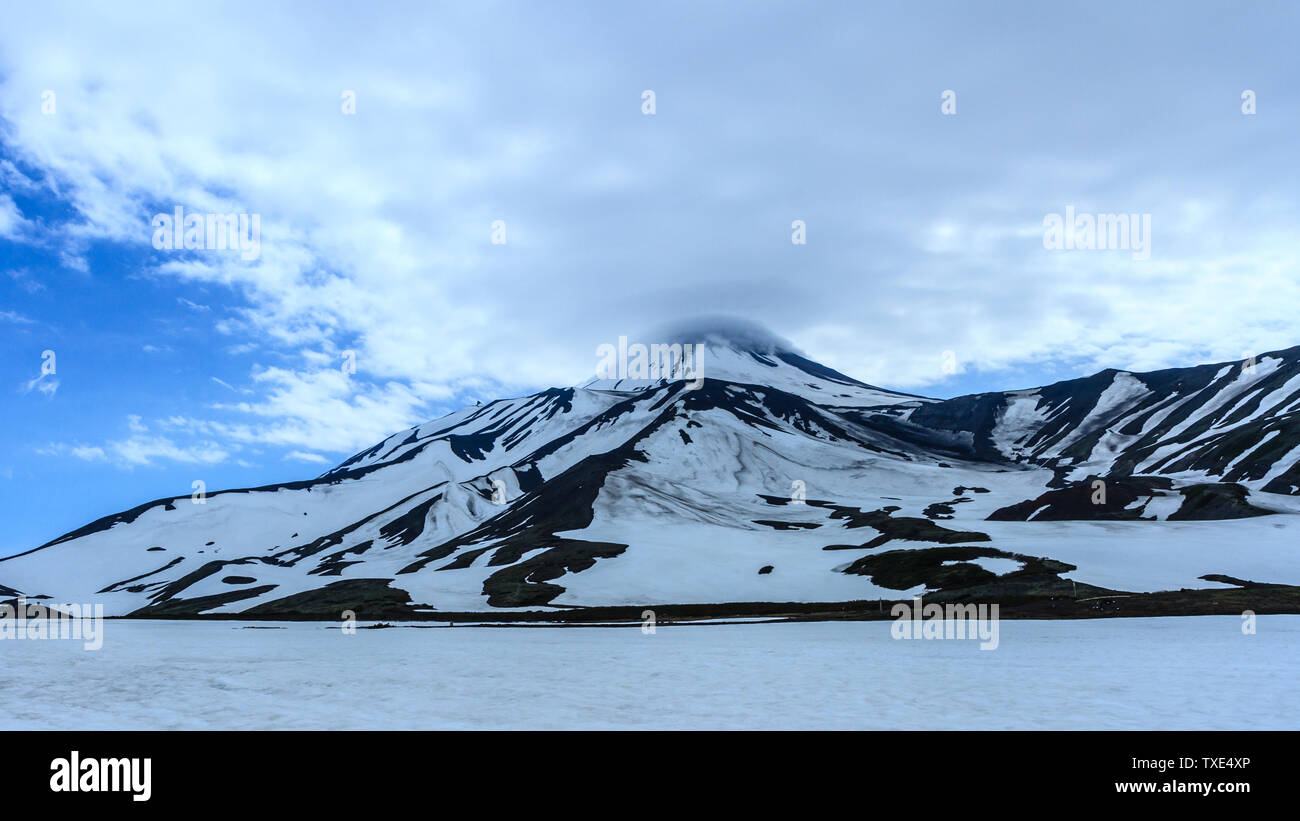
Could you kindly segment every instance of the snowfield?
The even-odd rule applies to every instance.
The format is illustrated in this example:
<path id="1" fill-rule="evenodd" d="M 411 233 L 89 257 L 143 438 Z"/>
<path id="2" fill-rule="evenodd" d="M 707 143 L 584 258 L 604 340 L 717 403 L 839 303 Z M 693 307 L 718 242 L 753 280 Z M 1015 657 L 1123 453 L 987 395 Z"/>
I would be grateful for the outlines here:
<path id="1" fill-rule="evenodd" d="M 0 641 L 0 670 L 13 671 L 0 691 L 0 729 L 676 729 L 1300 729 L 1300 616 L 1260 616 L 1256 635 L 1243 635 L 1237 616 L 1079 621 L 1001 621 L 999 649 L 983 652 L 973 640 L 892 640 L 889 621 L 662 626 L 650 636 L 633 627 L 400 627 L 347 634 L 325 625 L 252 623 L 107 621 L 103 649 L 87 653 L 77 641 Z"/>

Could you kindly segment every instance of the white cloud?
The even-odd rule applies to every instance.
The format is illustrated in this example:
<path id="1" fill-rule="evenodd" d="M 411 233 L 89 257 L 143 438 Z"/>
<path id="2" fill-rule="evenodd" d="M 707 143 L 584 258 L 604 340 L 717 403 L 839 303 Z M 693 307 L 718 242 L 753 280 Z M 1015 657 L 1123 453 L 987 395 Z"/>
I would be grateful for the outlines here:
<path id="1" fill-rule="evenodd" d="M 252 379 L 263 387 L 263 399 L 213 404 L 207 409 L 223 418 L 202 418 L 177 415 L 146 423 L 141 415 L 127 415 L 128 438 L 106 441 L 100 445 L 52 446 L 41 453 L 76 456 L 89 461 L 104 460 L 126 468 L 151 465 L 164 461 L 193 464 L 216 464 L 229 461 L 247 465 L 237 454 L 246 447 L 256 451 L 263 446 L 288 449 L 282 459 L 328 465 L 332 460 L 316 451 L 345 455 L 365 448 L 397 431 L 422 421 L 429 404 L 448 399 L 454 393 L 448 388 L 424 382 L 374 384 L 354 379 L 337 368 L 300 371 L 271 367 L 257 369 Z M 213 381 L 237 393 L 251 394 L 212 376 Z"/>
<path id="2" fill-rule="evenodd" d="M 183 306 L 195 311 L 202 312 L 210 311 L 210 306 L 199 304 L 183 297 L 178 297 L 177 302 Z"/>
<path id="3" fill-rule="evenodd" d="M 0 192 L 0 238 L 18 239 L 27 233 L 31 227 L 9 195 Z"/>
<path id="4" fill-rule="evenodd" d="M 65 251 L 60 254 L 60 261 L 64 268 L 82 273 L 89 273 L 89 263 L 85 256 L 79 253 Z"/>
<path id="5" fill-rule="evenodd" d="M 160 460 L 189 464 L 219 464 L 227 460 L 229 452 L 225 447 L 211 441 L 179 445 L 167 437 L 135 435 L 127 439 L 109 443 L 107 447 L 109 458 L 119 465 L 128 467 L 149 466 Z"/>
<path id="6" fill-rule="evenodd" d="M 6 273 L 19 287 L 29 294 L 34 294 L 46 290 L 46 286 L 41 282 L 32 276 L 28 270 L 25 269 L 10 270 Z"/>
<path id="7" fill-rule="evenodd" d="M 48 446 L 36 449 L 38 453 L 45 455 L 60 456 L 71 456 L 86 461 L 104 461 L 107 457 L 103 448 L 97 446 L 77 445 L 72 445 L 64 443 L 50 443 Z"/>
<path id="8" fill-rule="evenodd" d="M 22 191 L 28 193 L 35 190 L 39 187 L 36 182 L 26 176 L 10 161 L 6 159 L 0 159 L 0 182 L 6 190 Z"/>
<path id="9" fill-rule="evenodd" d="M 368 446 L 470 386 L 487 395 L 579 380 L 592 371 L 595 346 L 679 315 L 723 311 L 757 318 L 834 368 L 886 387 L 921 388 L 943 382 L 942 353 L 951 349 L 963 371 L 1067 360 L 1074 367 L 1162 367 L 1295 344 L 1299 290 L 1293 141 L 1284 119 L 1252 118 L 1251 151 L 1242 154 L 1241 116 L 1205 119 L 1202 98 L 1230 57 L 1184 63 L 1192 75 L 1137 97 L 1162 100 L 1160 119 L 1116 91 L 1146 64 L 1164 70 L 1170 54 L 1124 49 L 1123 33 L 1094 28 L 1065 42 L 1113 43 L 1125 61 L 1098 61 L 1088 84 L 1059 109 L 1005 103 L 939 119 L 932 72 L 961 65 L 991 100 L 1053 99 L 1060 87 L 1013 48 L 989 55 L 978 32 L 1000 31 L 1006 21 L 974 20 L 964 41 L 933 36 L 926 23 L 903 15 L 806 15 L 801 37 L 772 36 L 774 18 L 711 12 L 638 40 L 635 17 L 593 8 L 582 26 L 567 26 L 546 9 L 411 9 L 371 19 L 366 38 L 328 16 L 272 7 L 252 29 L 240 14 L 219 15 L 185 39 L 156 36 L 189 24 L 188 8 L 166 5 L 118 8 L 81 5 L 57 28 L 32 6 L 9 9 L 0 40 L 0 106 L 14 150 L 75 205 L 81 219 L 60 237 L 75 268 L 88 241 L 106 239 L 148 249 L 155 209 L 258 213 L 262 219 L 262 256 L 250 265 L 236 254 L 158 255 L 154 276 L 241 301 L 234 311 L 211 311 L 232 355 L 274 351 L 283 367 L 256 366 L 245 389 L 246 402 L 220 405 L 194 429 L 221 442 L 340 451 Z M 1144 265 L 1118 253 L 1047 253 L 1040 242 L 1042 216 L 1072 203 L 1082 210 L 1153 213 L 1153 255 Z M 862 106 L 863 53 L 888 64 L 913 65 Z M 721 49 L 705 35 L 737 28 L 765 49 Z M 658 116 L 639 115 L 640 91 L 652 80 L 660 91 Z M 58 114 L 41 115 L 31 88 L 58 89 Z M 792 248 L 787 227 L 794 216 L 808 220 L 809 245 Z M 359 375 L 345 381 L 336 368 L 342 351 L 355 350 Z M 339 112 L 341 90 L 357 90 L 357 115 Z M 490 244 L 490 224 L 506 221 L 508 244 Z M 806 73 L 779 70 L 793 54 L 811 62 Z M 1005 36 L 1041 46 L 1039 35 L 1007 28 Z M 492 38 L 469 36 L 491 21 Z"/>
<path id="10" fill-rule="evenodd" d="M 48 398 L 53 398 L 57 391 L 60 385 L 60 380 L 55 376 L 43 372 L 34 378 L 19 385 L 19 393 L 25 395 L 35 390 Z"/>
<path id="11" fill-rule="evenodd" d="M 126 438 L 109 441 L 99 445 L 52 443 L 36 450 L 40 455 L 69 456 L 89 462 L 108 462 L 118 467 L 128 469 L 153 466 L 162 461 L 183 464 L 213 465 L 226 462 L 232 454 L 229 448 L 209 440 L 178 443 L 169 436 L 152 433 L 141 416 L 132 414 L 126 417 L 126 425 L 130 435 Z"/>
<path id="12" fill-rule="evenodd" d="M 257 369 L 252 379 L 262 388 L 261 399 L 231 403 L 215 403 L 209 408 L 237 421 L 180 417 L 167 420 L 172 430 L 185 430 L 239 444 L 257 444 L 342 453 L 363 449 L 401 429 L 423 421 L 429 405 L 451 398 L 453 390 L 431 383 L 390 381 L 378 385 L 352 378 L 336 368 L 298 371 L 275 367 Z"/>
<path id="13" fill-rule="evenodd" d="M 246 389 L 238 389 L 218 377 L 213 376 L 209 378 L 212 382 L 221 386 L 232 392 L 236 393 L 251 394 L 253 391 Z"/>
<path id="14" fill-rule="evenodd" d="M 285 455 L 284 460 L 293 460 L 319 464 L 329 464 L 330 462 L 327 458 L 319 454 L 299 451 L 292 451 Z"/>

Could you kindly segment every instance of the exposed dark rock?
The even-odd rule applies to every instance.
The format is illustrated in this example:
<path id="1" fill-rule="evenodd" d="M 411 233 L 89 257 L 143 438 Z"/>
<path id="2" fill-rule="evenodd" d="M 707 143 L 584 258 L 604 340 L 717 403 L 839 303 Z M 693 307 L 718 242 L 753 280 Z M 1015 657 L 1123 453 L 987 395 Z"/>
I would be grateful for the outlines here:
<path id="1" fill-rule="evenodd" d="M 353 611 L 358 619 L 399 618 L 418 612 L 412 604 L 408 591 L 392 587 L 389 579 L 362 578 L 337 581 L 320 588 L 295 594 L 256 606 L 244 612 L 247 617 L 273 614 L 284 616 L 307 618 L 341 618 L 344 611 Z"/>
<path id="2" fill-rule="evenodd" d="M 954 546 L 907 550 L 893 550 L 860 558 L 842 572 L 870 577 L 874 584 L 892 589 L 906 589 L 923 584 L 932 590 L 978 590 L 987 595 L 996 590 L 994 583 L 999 581 L 1004 591 L 1008 583 L 1020 588 L 1017 595 L 1024 595 L 1045 586 L 1054 587 L 1061 581 L 1058 574 L 1075 570 L 1075 566 L 1051 559 L 1020 555 L 989 547 Z M 1021 563 L 1021 569 L 1005 574 L 996 574 L 970 561 L 982 557 L 1012 559 Z"/>
<path id="3" fill-rule="evenodd" d="M 178 557 L 155 570 L 109 585 L 97 592 L 101 594 L 115 591 L 132 583 L 148 577 L 165 571 L 183 561 L 185 557 Z"/>
<path id="4" fill-rule="evenodd" d="M 809 530 L 821 527 L 821 523 L 799 522 L 790 522 L 775 520 L 753 520 L 755 524 L 761 525 L 772 528 L 776 530 Z"/>
<path id="5" fill-rule="evenodd" d="M 1243 486 L 1233 483 L 1213 483 L 1187 486 L 1179 489 L 1185 498 L 1179 509 L 1169 516 L 1169 520 L 1222 520 L 1254 517 L 1271 514 L 1271 512 L 1250 504 L 1247 500 L 1247 490 Z"/>
<path id="6" fill-rule="evenodd" d="M 1255 588 L 1284 587 L 1284 585 L 1271 584 L 1255 582 L 1221 574 L 1207 574 L 1199 577 L 1198 578 L 1208 581 L 1224 583 L 1246 588 Z"/>
<path id="7" fill-rule="evenodd" d="M 256 587 L 188 599 L 173 598 L 159 601 L 133 611 L 129 616 L 143 618 L 166 617 L 193 617 L 202 615 L 207 611 L 234 602 L 256 597 L 275 589 L 277 585 L 268 584 Z"/>
<path id="8" fill-rule="evenodd" d="M 1132 506 L 1135 502 L 1171 492 L 1172 482 L 1168 478 L 1152 476 L 1104 477 L 1091 476 L 1081 481 L 1071 482 L 1059 489 L 1048 491 L 1034 499 L 1024 501 L 995 510 L 986 518 L 991 521 L 1028 521 L 1032 515 L 1032 521 L 1095 520 L 1136 520 L 1142 518 L 1145 502 L 1140 506 Z M 1094 484 L 1099 481 L 1105 483 L 1101 486 Z"/>
<path id="9" fill-rule="evenodd" d="M 484 581 L 483 591 L 488 597 L 488 605 L 498 607 L 511 607 L 545 605 L 566 589 L 548 582 L 570 572 L 580 572 L 593 566 L 597 558 L 613 558 L 625 551 L 628 545 L 620 544 L 563 539 L 550 549 L 504 568 L 491 575 Z"/>

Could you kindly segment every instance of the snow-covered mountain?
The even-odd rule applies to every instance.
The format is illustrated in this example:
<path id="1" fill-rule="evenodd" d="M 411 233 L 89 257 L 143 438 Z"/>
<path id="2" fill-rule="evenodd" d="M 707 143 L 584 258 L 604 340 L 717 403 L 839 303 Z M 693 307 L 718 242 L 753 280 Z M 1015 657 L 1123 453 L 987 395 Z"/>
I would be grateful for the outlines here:
<path id="1" fill-rule="evenodd" d="M 749 326 L 725 325 L 706 333 L 699 381 L 612 377 L 472 407 L 391 436 L 313 480 L 157 500 L 87 525 L 26 553 L 0 561 L 0 596 L 103 603 L 109 615 L 297 614 L 335 617 L 347 607 L 448 611 L 715 602 L 821 602 L 900 598 L 924 591 L 1043 594 L 1065 589 L 1147 591 L 1300 581 L 1300 347 L 1263 355 L 1256 360 L 1135 374 L 1112 370 L 1035 389 L 931 400 L 867 385 L 807 359 L 787 343 Z"/>

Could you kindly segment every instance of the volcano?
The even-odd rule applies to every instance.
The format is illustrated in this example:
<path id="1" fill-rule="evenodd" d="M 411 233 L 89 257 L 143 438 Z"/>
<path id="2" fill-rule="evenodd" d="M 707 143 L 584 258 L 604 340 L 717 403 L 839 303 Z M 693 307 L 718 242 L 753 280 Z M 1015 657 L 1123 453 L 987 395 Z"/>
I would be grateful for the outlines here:
<path id="1" fill-rule="evenodd" d="M 1038 388 L 935 400 L 868 385 L 809 359 L 793 345 L 755 326 L 735 322 L 664 332 L 663 341 L 704 345 L 699 380 L 605 378 L 471 407 L 392 435 L 312 480 L 156 500 L 88 524 L 23 554 L 0 560 L 0 598 L 102 603 L 109 616 L 339 618 L 344 609 L 374 618 L 533 612 L 555 614 L 662 605 L 717 606 L 720 613 L 793 611 L 922 596 L 1073 606 L 1083 601 L 1108 603 L 1101 614 L 1126 614 L 1123 597 L 1201 595 L 1192 612 L 1226 612 L 1246 601 L 1294 613 L 1300 561 L 1300 347 L 1265 354 L 1248 363 L 1230 362 L 1142 373 L 1111 370 Z"/>

